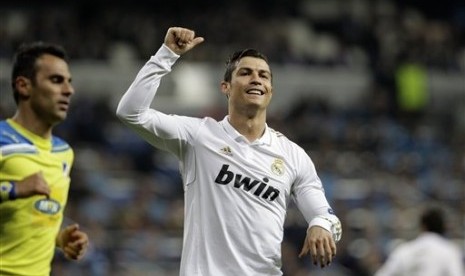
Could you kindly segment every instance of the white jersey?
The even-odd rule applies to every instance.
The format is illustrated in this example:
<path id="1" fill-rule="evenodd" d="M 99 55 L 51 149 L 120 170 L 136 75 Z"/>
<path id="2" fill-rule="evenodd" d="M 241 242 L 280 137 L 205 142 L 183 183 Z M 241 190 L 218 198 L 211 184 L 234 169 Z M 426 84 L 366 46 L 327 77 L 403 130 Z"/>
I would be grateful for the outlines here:
<path id="1" fill-rule="evenodd" d="M 119 103 L 117 115 L 140 135 L 157 148 L 169 151 L 177 156 L 180 162 L 180 170 L 185 190 L 185 219 L 184 236 L 180 275 L 200 275 L 209 276 L 232 275 L 281 275 L 281 243 L 283 239 L 283 227 L 288 203 L 292 197 L 310 225 L 319 225 L 332 232 L 336 242 L 340 237 L 341 228 L 339 221 L 332 211 L 325 197 L 323 188 L 312 162 L 304 150 L 281 134 L 267 126 L 264 135 L 259 139 L 251 143 L 230 125 L 227 116 L 219 122 L 211 118 L 198 118 L 165 114 L 149 108 L 159 86 L 161 78 L 170 71 L 172 66 L 179 56 L 163 45 L 157 53 L 145 65 Z"/>
<path id="2" fill-rule="evenodd" d="M 420 235 L 418 238 L 400 245 L 393 251 L 386 262 L 377 272 L 375 276 L 465 276 L 463 261 L 463 257 L 458 246 L 456 246 L 446 239 L 438 234 L 428 232 Z"/>

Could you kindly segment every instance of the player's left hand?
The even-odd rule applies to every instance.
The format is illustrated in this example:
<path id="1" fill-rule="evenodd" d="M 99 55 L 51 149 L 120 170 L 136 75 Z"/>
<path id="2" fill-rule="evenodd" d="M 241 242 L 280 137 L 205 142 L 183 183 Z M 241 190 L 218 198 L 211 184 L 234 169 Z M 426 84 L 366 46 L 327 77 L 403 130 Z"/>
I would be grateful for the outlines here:
<path id="1" fill-rule="evenodd" d="M 80 260 L 84 256 L 87 251 L 89 240 L 87 234 L 79 230 L 79 224 L 73 224 L 68 226 L 59 232 L 57 239 L 57 247 L 61 248 L 66 258 L 72 260 Z"/>
<path id="2" fill-rule="evenodd" d="M 304 242 L 303 247 L 299 255 L 299 258 L 306 255 L 310 252 L 314 265 L 320 265 L 322 268 L 329 265 L 332 261 L 336 254 L 336 245 L 331 233 L 325 229 L 321 227 L 317 226 L 313 226 L 307 230 L 307 234 Z"/>

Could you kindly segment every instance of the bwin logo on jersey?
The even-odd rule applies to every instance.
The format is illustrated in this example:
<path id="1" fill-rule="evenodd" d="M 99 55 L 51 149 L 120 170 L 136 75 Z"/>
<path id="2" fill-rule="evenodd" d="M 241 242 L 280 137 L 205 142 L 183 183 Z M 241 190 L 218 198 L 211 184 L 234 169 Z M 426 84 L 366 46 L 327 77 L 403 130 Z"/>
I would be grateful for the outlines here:
<path id="1" fill-rule="evenodd" d="M 240 174 L 236 174 L 233 172 L 228 170 L 229 165 L 224 164 L 221 169 L 214 182 L 221 185 L 226 185 L 234 181 L 234 188 L 241 188 L 245 191 L 253 194 L 254 195 L 270 201 L 274 201 L 279 195 L 281 191 L 268 184 L 269 180 L 266 176 L 262 181 L 249 178 L 251 177 L 244 176 Z"/>
<path id="2" fill-rule="evenodd" d="M 36 201 L 34 205 L 37 210 L 42 213 L 52 215 L 56 214 L 60 211 L 61 207 L 59 202 L 55 200 L 51 199 L 41 199 L 37 201 Z"/>

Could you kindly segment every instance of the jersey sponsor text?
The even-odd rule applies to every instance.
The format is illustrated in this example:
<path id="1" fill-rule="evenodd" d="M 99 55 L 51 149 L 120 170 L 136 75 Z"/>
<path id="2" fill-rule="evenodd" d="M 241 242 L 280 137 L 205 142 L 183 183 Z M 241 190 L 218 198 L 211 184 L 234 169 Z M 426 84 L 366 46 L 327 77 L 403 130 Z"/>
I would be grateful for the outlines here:
<path id="1" fill-rule="evenodd" d="M 267 177 L 264 177 L 262 181 L 254 179 L 250 177 L 241 175 L 242 174 L 236 174 L 228 169 L 230 165 L 224 164 L 222 167 L 215 180 L 215 183 L 222 185 L 226 185 L 230 183 L 234 180 L 234 188 L 242 188 L 244 191 L 252 193 L 254 195 L 270 201 L 274 201 L 279 195 L 280 191 L 274 187 L 268 184 L 269 180 Z M 257 186 L 257 187 L 253 192 L 253 188 Z"/>

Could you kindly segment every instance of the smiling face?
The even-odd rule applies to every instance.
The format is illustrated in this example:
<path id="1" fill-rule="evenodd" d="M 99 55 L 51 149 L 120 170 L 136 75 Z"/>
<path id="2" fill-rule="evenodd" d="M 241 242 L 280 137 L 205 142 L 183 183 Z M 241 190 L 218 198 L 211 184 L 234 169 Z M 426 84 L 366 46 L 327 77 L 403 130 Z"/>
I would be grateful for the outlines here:
<path id="1" fill-rule="evenodd" d="M 21 98 L 20 105 L 28 109 L 34 116 L 38 120 L 47 125 L 53 126 L 62 121 L 66 118 L 70 102 L 70 98 L 74 93 L 74 89 L 71 84 L 71 75 L 66 61 L 58 57 L 48 54 L 44 54 L 37 59 L 35 64 L 36 70 L 35 76 L 31 79 L 21 76 L 16 79 L 16 86 Z"/>
<path id="2" fill-rule="evenodd" d="M 232 72 L 230 81 L 223 81 L 221 85 L 222 91 L 229 99 L 229 107 L 235 111 L 243 111 L 247 112 L 254 111 L 265 111 L 270 102 L 272 95 L 272 85 L 271 81 L 272 77 L 270 68 L 267 62 L 263 59 L 256 57 L 246 56 L 237 61 L 236 67 Z"/>

